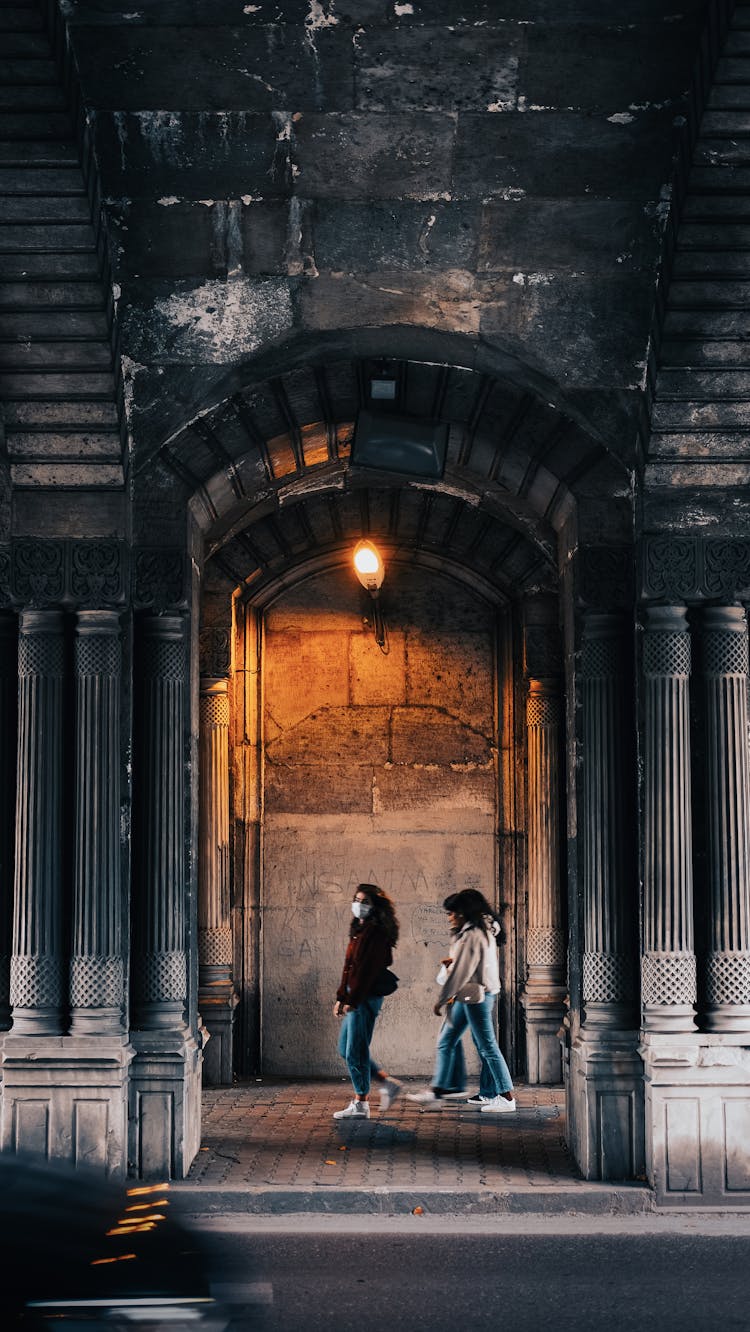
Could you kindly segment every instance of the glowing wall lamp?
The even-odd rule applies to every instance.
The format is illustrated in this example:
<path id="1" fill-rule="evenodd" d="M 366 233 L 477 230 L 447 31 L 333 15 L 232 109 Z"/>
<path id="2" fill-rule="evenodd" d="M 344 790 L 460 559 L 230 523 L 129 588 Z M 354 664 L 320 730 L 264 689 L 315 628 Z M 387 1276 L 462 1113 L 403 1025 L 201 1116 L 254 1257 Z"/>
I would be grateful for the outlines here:
<path id="1" fill-rule="evenodd" d="M 361 585 L 370 596 L 372 603 L 372 624 L 377 644 L 384 653 L 388 651 L 387 638 L 387 630 L 383 616 L 379 596 L 384 578 L 385 570 L 381 556 L 374 544 L 370 540 L 363 539 L 358 542 L 355 548 L 353 558 L 355 573 Z"/>

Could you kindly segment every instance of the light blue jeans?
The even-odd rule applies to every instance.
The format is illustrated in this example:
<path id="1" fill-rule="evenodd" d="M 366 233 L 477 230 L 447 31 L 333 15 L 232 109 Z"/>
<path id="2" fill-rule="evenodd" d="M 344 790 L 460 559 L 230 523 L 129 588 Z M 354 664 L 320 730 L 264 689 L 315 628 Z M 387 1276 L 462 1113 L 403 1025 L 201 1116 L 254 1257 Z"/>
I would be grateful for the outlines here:
<path id="1" fill-rule="evenodd" d="M 496 996 L 487 994 L 481 1003 L 469 1004 L 457 1001 L 449 1006 L 438 1039 L 433 1087 L 445 1091 L 464 1091 L 466 1086 L 466 1075 L 462 1039 L 468 1025 L 481 1061 L 480 1094 L 489 1098 L 511 1090 L 513 1086 L 511 1075 L 496 1040 L 493 1021 Z"/>
<path id="2" fill-rule="evenodd" d="M 370 1048 L 375 1022 L 382 1006 L 383 1000 L 382 996 L 373 996 L 363 1001 L 355 1008 L 346 1013 L 342 1020 L 338 1045 L 338 1052 L 346 1062 L 355 1093 L 360 1097 L 369 1094 L 372 1075 L 379 1071 L 378 1065 L 370 1057 Z"/>

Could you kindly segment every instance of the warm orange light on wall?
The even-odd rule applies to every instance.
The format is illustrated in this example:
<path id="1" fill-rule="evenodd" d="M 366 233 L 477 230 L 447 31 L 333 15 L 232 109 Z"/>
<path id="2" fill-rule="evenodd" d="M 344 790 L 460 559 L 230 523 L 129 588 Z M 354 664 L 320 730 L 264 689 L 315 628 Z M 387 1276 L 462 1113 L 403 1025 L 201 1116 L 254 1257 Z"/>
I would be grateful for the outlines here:
<path id="1" fill-rule="evenodd" d="M 382 585 L 385 571 L 382 559 L 376 547 L 371 541 L 364 539 L 358 542 L 355 548 L 353 557 L 355 572 L 360 583 L 367 591 L 373 595 L 377 593 Z"/>

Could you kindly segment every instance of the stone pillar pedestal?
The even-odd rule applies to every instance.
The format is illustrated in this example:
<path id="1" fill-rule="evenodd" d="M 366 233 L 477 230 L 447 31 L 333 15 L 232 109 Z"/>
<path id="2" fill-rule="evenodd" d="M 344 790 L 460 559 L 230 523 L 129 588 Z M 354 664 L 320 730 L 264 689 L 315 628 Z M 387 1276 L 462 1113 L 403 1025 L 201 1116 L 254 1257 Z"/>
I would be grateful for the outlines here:
<path id="1" fill-rule="evenodd" d="M 644 1172 L 643 1075 L 638 1049 L 634 955 L 637 944 L 635 897 L 635 864 L 628 818 L 633 808 L 630 751 L 626 730 L 628 717 L 630 637 L 620 616 L 593 612 L 586 617 L 582 645 L 580 679 L 582 710 L 582 796 L 580 820 L 583 897 L 583 982 L 584 1022 L 571 1048 L 569 1085 L 571 1138 L 577 1161 L 587 1179 L 628 1179 Z"/>
<path id="2" fill-rule="evenodd" d="M 566 954 L 562 918 L 560 867 L 560 763 L 559 754 L 560 700 L 557 680 L 530 679 L 527 703 L 528 781 L 528 878 L 527 979 L 521 1002 L 525 1022 L 527 1053 L 527 1078 L 530 1084 L 560 1084 L 562 1080 L 562 1060 L 559 1035 L 564 1016 L 564 1002 L 566 994 Z"/>
<path id="3" fill-rule="evenodd" d="M 131 1040 L 135 1052 L 130 1083 L 130 1167 L 142 1178 L 184 1177 L 200 1143 L 200 1051 L 186 1024 L 187 993 L 185 776 L 187 723 L 186 708 L 187 669 L 184 624 L 180 615 L 148 615 L 136 623 L 135 757 L 134 772 L 136 807 L 132 929 Z"/>
<path id="4" fill-rule="evenodd" d="M 647 1172 L 659 1205 L 733 1208 L 750 1206 L 750 1039 L 743 1033 L 670 1033 L 645 1031 L 640 1050 L 644 1062 Z"/>
<path id="5" fill-rule="evenodd" d="M 81 1166 L 100 1168 L 109 1175 L 124 1175 L 127 1169 L 128 1111 L 128 1074 L 133 1052 L 123 1037 L 34 1036 L 28 1038 L 11 1033 L 4 1037 L 3 1066 L 4 1073 L 0 1141 L 3 1151 L 28 1153 Z"/>
<path id="6" fill-rule="evenodd" d="M 199 871 L 198 935 L 199 959 L 199 1009 L 210 1039 L 204 1050 L 203 1078 L 206 1085 L 231 1085 L 233 1066 L 233 1033 L 235 1009 L 238 1001 L 232 978 L 233 945 L 230 918 L 229 883 L 229 704 L 227 679 L 202 676 L 200 688 Z"/>
<path id="7" fill-rule="evenodd" d="M 569 1088 L 571 1108 L 569 1116 L 569 1142 L 577 1163 L 586 1180 L 625 1180 L 642 1176 L 645 1166 L 643 1086 L 643 1064 L 639 1049 L 639 1031 L 597 1030 L 591 1034 L 584 1025 L 571 1046 Z"/>
<path id="8" fill-rule="evenodd" d="M 746 617 L 742 607 L 707 607 L 702 616 L 701 672 L 704 692 L 707 759 L 706 785 L 708 861 L 707 905 L 708 929 L 707 947 L 700 957 L 703 1000 L 703 1026 L 713 1032 L 750 1031 L 750 767 L 748 753 L 748 639 Z"/>

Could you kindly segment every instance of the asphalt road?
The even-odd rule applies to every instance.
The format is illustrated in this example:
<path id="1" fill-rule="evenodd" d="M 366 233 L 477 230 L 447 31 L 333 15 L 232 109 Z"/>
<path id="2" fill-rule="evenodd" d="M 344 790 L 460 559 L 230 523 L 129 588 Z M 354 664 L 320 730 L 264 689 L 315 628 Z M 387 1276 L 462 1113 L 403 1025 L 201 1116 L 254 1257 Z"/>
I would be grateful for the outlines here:
<path id="1" fill-rule="evenodd" d="M 750 1234 L 650 1233 L 528 1233 L 484 1233 L 455 1219 L 455 1231 L 390 1233 L 382 1226 L 373 1232 L 361 1217 L 354 1233 L 289 1232 L 213 1233 L 208 1237 L 226 1294 L 235 1298 L 232 1332 L 365 1332 L 371 1328 L 394 1332 L 506 1332 L 646 1332 L 750 1329 Z"/>

